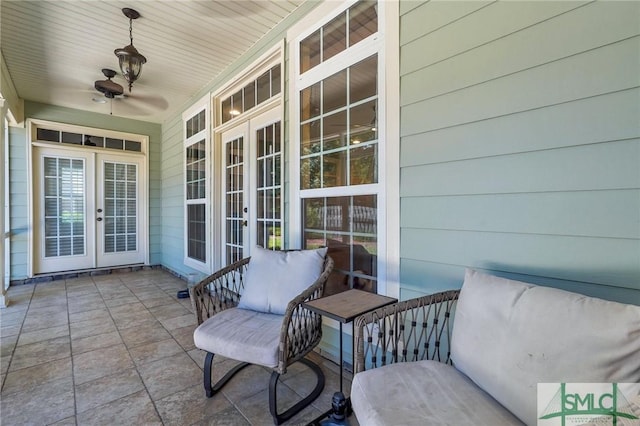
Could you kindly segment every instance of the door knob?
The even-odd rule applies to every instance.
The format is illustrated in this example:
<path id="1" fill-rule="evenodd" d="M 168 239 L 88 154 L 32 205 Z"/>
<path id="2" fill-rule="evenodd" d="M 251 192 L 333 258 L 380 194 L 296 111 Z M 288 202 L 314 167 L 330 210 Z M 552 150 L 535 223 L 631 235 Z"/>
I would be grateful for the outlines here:
<path id="1" fill-rule="evenodd" d="M 97 213 L 102 213 L 103 210 L 100 208 L 98 210 L 97 208 Z"/>
<path id="2" fill-rule="evenodd" d="M 99 222 L 103 220 L 102 217 L 98 217 L 97 220 Z"/>
<path id="3" fill-rule="evenodd" d="M 243 222 L 243 226 L 245 226 L 245 228 L 248 224 L 247 220 L 244 220 Z"/>

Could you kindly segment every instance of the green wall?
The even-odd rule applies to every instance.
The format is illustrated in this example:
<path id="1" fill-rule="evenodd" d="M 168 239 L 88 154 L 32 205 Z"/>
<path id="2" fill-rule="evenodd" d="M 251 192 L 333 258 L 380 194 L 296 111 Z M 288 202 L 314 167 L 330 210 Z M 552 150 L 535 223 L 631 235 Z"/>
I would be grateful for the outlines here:
<path id="1" fill-rule="evenodd" d="M 160 220 L 161 188 L 160 184 L 161 166 L 160 148 L 161 136 L 161 126 L 157 124 L 71 109 L 33 102 L 25 101 L 25 118 L 30 118 L 111 130 L 141 134 L 149 136 L 149 214 L 150 264 L 160 264 L 162 247 L 161 243 L 162 225 Z M 27 136 L 25 127 L 9 127 L 10 149 L 11 239 L 11 280 L 19 280 L 27 278 L 27 251 L 28 231 L 32 225 L 28 223 L 27 186 Z"/>
<path id="2" fill-rule="evenodd" d="M 640 2 L 401 2 L 401 100 L 401 297 L 406 298 L 460 286 L 467 266 L 504 276 L 640 305 Z"/>

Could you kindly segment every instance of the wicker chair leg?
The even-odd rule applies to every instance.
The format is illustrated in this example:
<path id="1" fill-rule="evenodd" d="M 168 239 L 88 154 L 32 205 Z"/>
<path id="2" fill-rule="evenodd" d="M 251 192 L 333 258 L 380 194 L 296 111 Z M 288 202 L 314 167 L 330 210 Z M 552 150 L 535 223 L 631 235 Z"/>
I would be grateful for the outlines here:
<path id="1" fill-rule="evenodd" d="M 207 351 L 207 353 L 204 364 L 204 387 L 207 397 L 210 398 L 216 393 L 237 373 L 241 370 L 251 364 L 244 362 L 237 365 L 228 372 L 217 382 L 212 386 L 211 381 L 212 365 L 214 354 Z"/>
<path id="2" fill-rule="evenodd" d="M 320 367 L 311 361 L 305 358 L 298 360 L 307 366 L 315 373 L 317 380 L 316 386 L 308 395 L 291 407 L 282 413 L 278 413 L 277 408 L 277 384 L 280 374 L 274 370 L 272 373 L 269 386 L 269 408 L 275 424 L 278 425 L 289 419 L 306 407 L 318 397 L 324 388 L 325 382 L 325 377 Z"/>

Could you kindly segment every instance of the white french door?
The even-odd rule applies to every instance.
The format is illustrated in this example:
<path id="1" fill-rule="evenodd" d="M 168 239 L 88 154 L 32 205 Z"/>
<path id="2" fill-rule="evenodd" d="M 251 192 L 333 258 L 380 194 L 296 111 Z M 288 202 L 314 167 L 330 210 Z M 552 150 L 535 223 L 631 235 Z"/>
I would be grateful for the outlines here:
<path id="1" fill-rule="evenodd" d="M 85 149 L 66 149 L 43 147 L 35 147 L 33 154 L 34 184 L 34 214 L 36 218 L 34 232 L 34 274 L 107 267 L 143 263 L 146 258 L 146 221 L 143 213 L 146 209 L 144 191 L 145 174 L 144 157 L 127 154 L 122 155 L 89 151 Z"/>
<path id="2" fill-rule="evenodd" d="M 229 264 L 250 255 L 250 247 L 257 245 L 271 249 L 282 249 L 282 181 L 281 172 L 282 166 L 281 117 L 279 109 L 273 109 L 226 131 L 221 134 L 224 177 L 223 204 L 224 208 L 223 239 L 223 264 Z"/>

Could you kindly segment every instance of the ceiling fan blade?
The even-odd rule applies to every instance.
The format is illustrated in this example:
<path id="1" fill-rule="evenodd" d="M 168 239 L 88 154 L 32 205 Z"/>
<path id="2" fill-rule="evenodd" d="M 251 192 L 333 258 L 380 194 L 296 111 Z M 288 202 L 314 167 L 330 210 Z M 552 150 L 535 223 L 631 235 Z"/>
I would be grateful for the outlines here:
<path id="1" fill-rule="evenodd" d="M 167 100 L 163 96 L 153 95 L 138 94 L 134 93 L 135 94 L 125 94 L 123 99 L 127 102 L 134 103 L 141 107 L 141 108 L 145 107 L 154 109 L 158 111 L 163 111 L 167 109 L 169 105 Z"/>

